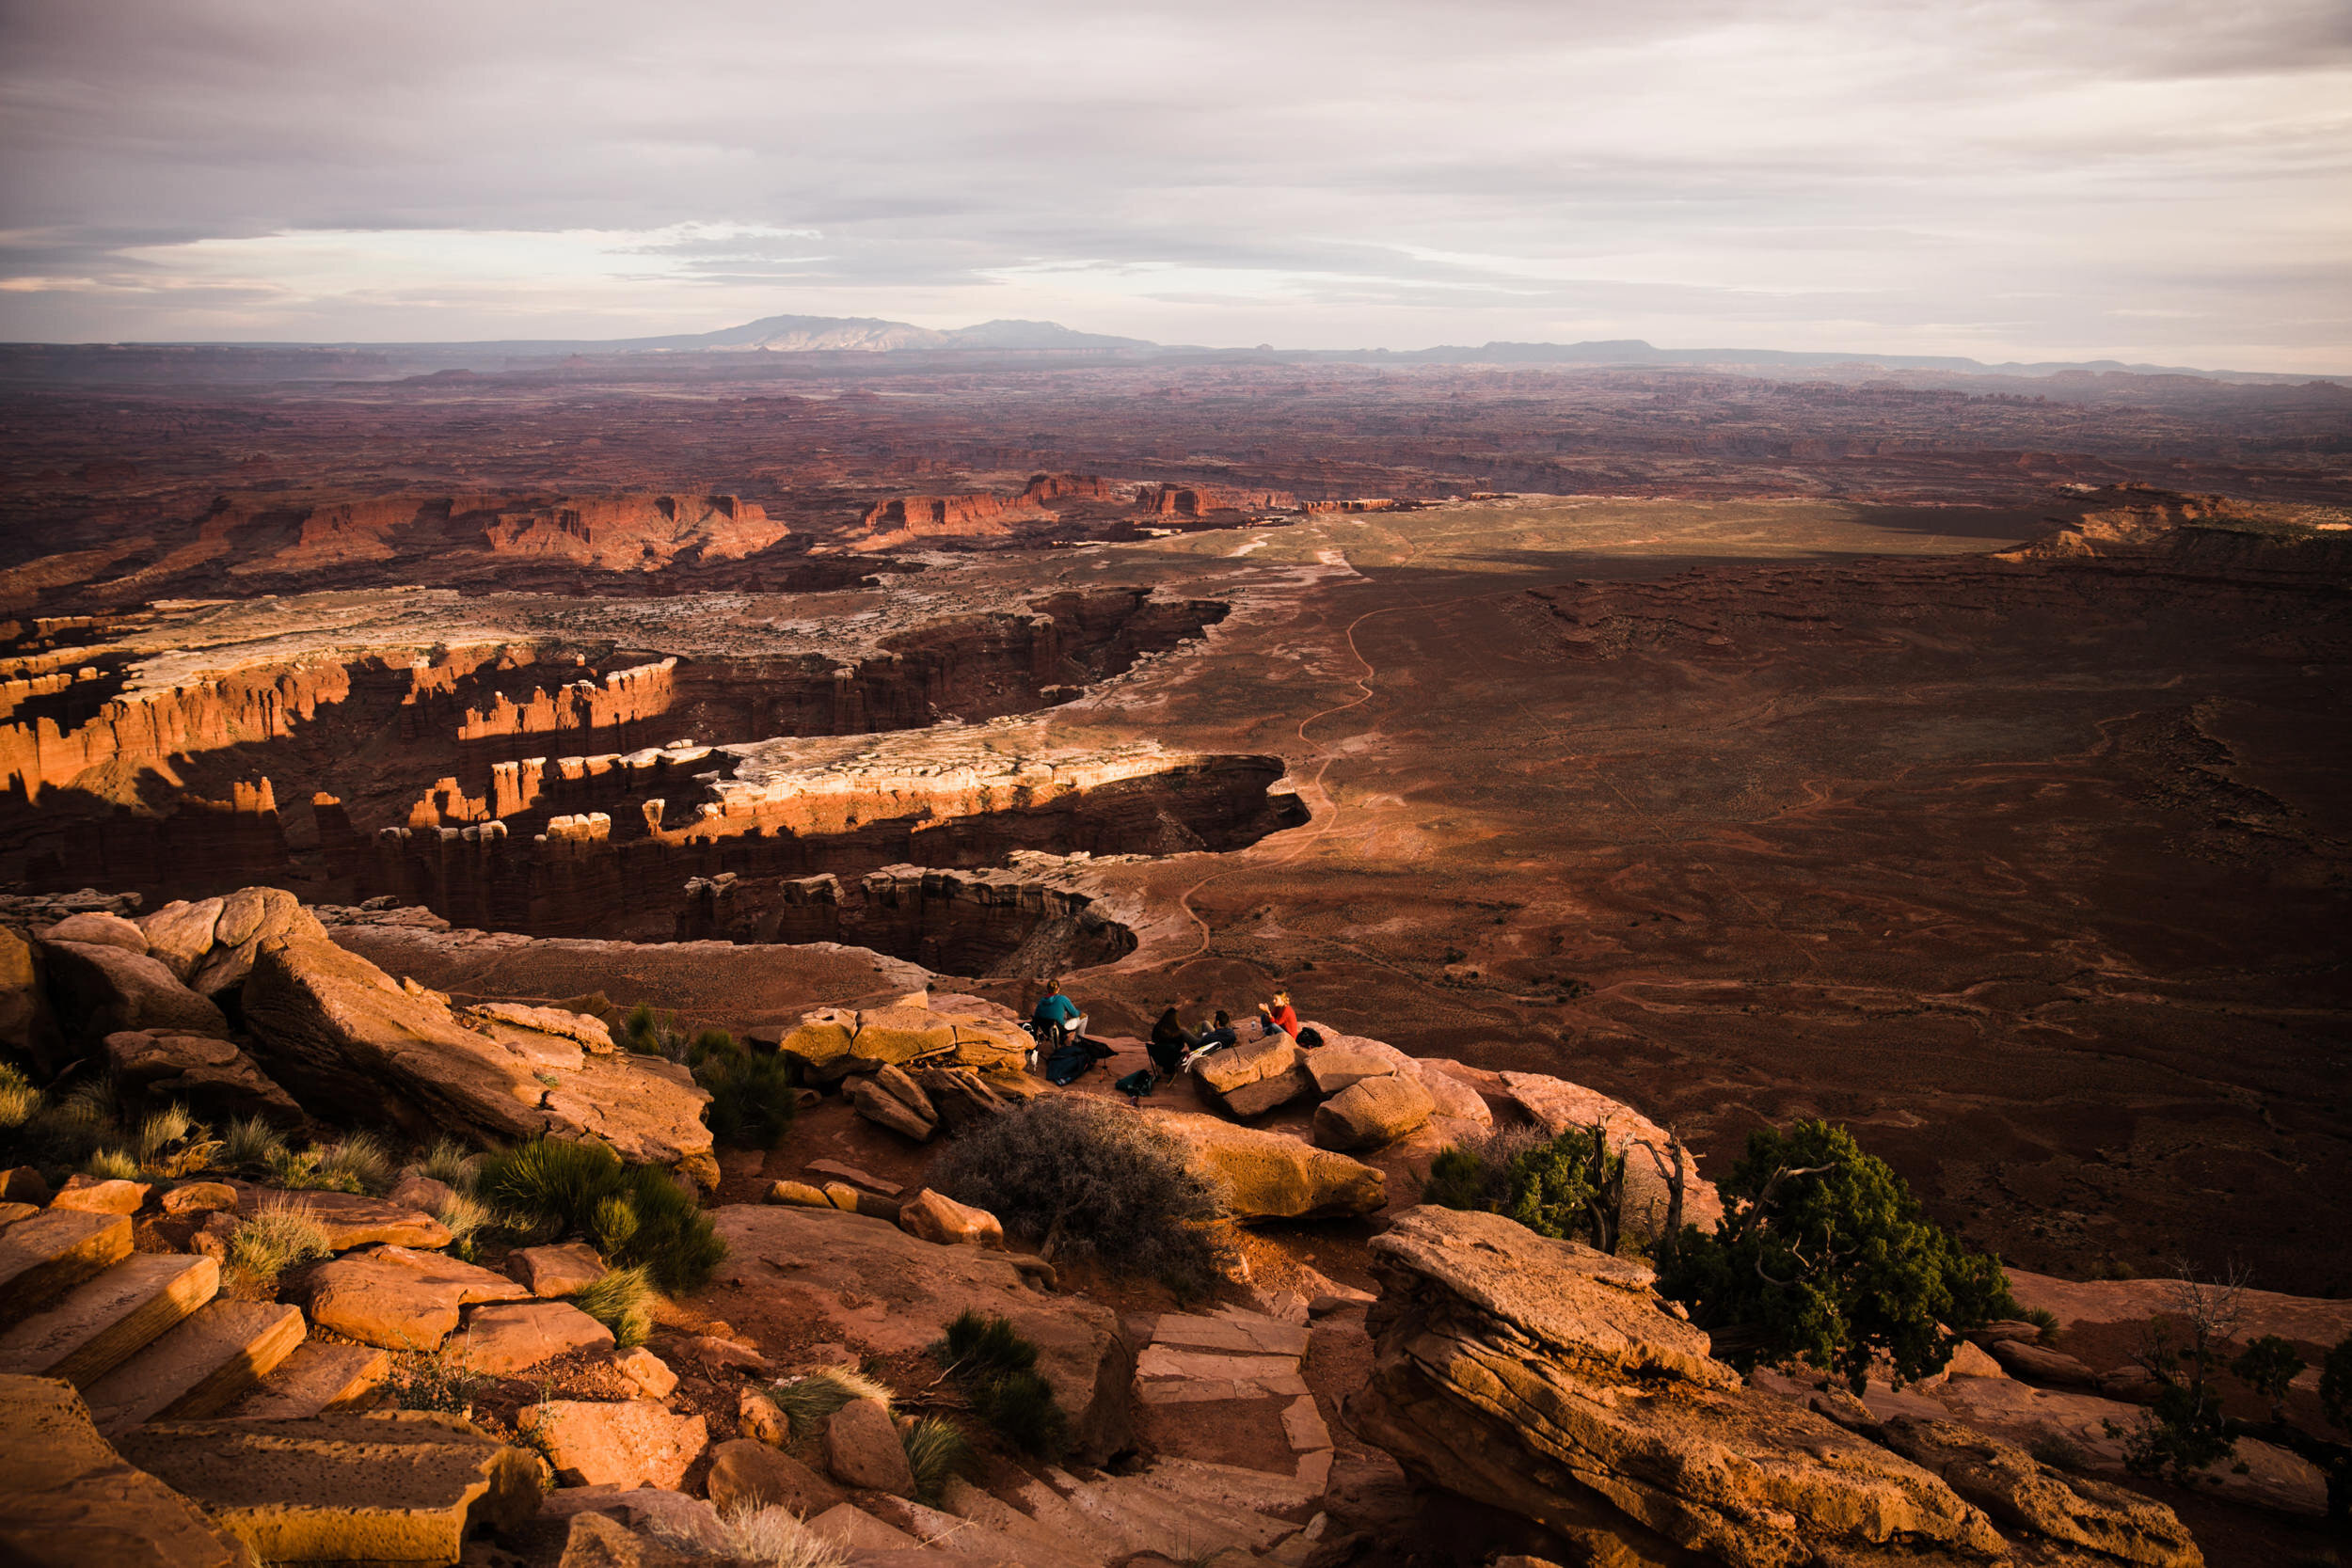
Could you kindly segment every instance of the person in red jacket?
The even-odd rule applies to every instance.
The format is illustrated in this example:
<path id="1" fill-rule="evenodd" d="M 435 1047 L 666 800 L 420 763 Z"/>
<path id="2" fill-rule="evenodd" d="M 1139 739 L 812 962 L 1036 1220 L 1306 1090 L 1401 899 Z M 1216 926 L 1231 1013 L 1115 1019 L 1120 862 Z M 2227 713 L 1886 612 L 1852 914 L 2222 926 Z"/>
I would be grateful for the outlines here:
<path id="1" fill-rule="evenodd" d="M 1270 1004 L 1262 1004 L 1259 1009 L 1264 1036 L 1269 1036 L 1277 1030 L 1296 1037 L 1299 1027 L 1299 1022 L 1287 992 L 1279 992 L 1274 995 Z"/>

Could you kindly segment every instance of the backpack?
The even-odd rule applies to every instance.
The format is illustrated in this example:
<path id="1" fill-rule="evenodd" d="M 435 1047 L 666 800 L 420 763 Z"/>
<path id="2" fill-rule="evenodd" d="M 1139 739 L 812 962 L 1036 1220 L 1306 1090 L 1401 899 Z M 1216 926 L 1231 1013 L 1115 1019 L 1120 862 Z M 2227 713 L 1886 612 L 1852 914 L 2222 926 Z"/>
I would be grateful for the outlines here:
<path id="1" fill-rule="evenodd" d="M 1117 1080 L 1113 1085 L 1116 1090 L 1133 1099 L 1152 1092 L 1157 1085 L 1158 1080 L 1149 1068 L 1139 1069 Z"/>
<path id="2" fill-rule="evenodd" d="M 1089 1046 L 1084 1039 L 1073 1039 L 1053 1051 L 1043 1063 L 1042 1076 L 1057 1086 L 1067 1086 L 1088 1072 L 1095 1062 L 1109 1054 L 1108 1049 Z"/>

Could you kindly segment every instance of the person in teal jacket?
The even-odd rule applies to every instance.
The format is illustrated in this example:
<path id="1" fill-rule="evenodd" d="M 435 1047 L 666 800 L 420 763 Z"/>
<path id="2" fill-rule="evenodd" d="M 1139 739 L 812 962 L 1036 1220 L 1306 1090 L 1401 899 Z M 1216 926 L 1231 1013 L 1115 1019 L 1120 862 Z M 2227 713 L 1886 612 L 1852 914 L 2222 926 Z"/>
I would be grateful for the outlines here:
<path id="1" fill-rule="evenodd" d="M 1072 1000 L 1062 993 L 1058 983 L 1048 980 L 1044 993 L 1033 1011 L 1033 1020 L 1042 1039 L 1046 1031 L 1052 1031 L 1052 1043 L 1058 1044 L 1083 1033 L 1087 1021 L 1085 1016 Z"/>

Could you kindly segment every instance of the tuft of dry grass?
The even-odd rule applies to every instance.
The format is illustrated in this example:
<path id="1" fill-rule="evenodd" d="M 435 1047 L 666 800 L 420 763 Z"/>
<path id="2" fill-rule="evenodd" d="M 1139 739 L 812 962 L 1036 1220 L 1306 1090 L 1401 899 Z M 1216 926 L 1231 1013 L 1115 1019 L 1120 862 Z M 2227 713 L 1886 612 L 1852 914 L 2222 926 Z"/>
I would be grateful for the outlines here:
<path id="1" fill-rule="evenodd" d="M 297 1199 L 270 1202 L 240 1223 L 227 1242 L 228 1259 L 232 1268 L 265 1285 L 272 1284 L 288 1269 L 331 1253 L 328 1234 L 312 1208 Z"/>
<path id="2" fill-rule="evenodd" d="M 810 1530 L 786 1508 L 774 1505 L 739 1505 L 722 1513 L 722 1525 L 726 1533 L 729 1550 L 737 1557 L 772 1568 L 845 1568 L 849 1559 L 843 1549 Z"/>

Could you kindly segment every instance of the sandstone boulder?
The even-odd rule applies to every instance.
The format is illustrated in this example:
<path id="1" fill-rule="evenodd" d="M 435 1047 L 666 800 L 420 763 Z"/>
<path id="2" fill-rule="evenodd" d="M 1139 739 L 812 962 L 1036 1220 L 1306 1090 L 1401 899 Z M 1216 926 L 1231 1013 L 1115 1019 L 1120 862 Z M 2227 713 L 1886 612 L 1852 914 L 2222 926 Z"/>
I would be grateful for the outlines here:
<path id="1" fill-rule="evenodd" d="M 2088 1478 L 2070 1476 L 2047 1467 L 2015 1446 L 1955 1422 L 1898 1418 L 1886 1422 L 1876 1433 L 1884 1446 L 1945 1480 L 1960 1496 L 2009 1528 L 2153 1568 L 2200 1568 L 2202 1554 L 2171 1510 L 2138 1494 Z"/>
<path id="2" fill-rule="evenodd" d="M 687 1554 L 679 1568 L 688 1560 L 716 1568 L 728 1568 L 739 1560 L 726 1554 L 727 1538 L 715 1506 L 709 1501 L 674 1490 L 644 1486 L 628 1487 L 606 1484 L 559 1489 L 543 1499 L 538 1518 L 541 1522 L 576 1520 L 585 1514 L 598 1515 L 635 1533 L 641 1547 L 646 1540 Z M 643 1568 L 650 1560 L 667 1564 L 669 1560 L 622 1557 L 631 1568 Z M 568 1543 L 564 1564 L 575 1562 Z"/>
<path id="3" fill-rule="evenodd" d="M 1456 1073 L 1459 1065 L 1447 1059 L 1416 1058 L 1421 1085 L 1437 1104 L 1436 1116 L 1485 1129 L 1493 1126 L 1493 1114 L 1486 1100 L 1476 1087 Z"/>
<path id="4" fill-rule="evenodd" d="M 790 1424 L 777 1402 L 768 1393 L 748 1386 L 738 1390 L 738 1425 L 745 1436 L 765 1445 L 780 1449 L 788 1446 L 791 1441 Z"/>
<path id="5" fill-rule="evenodd" d="M 254 1560 L 243 1544 L 171 1486 L 127 1462 L 98 1433 L 79 1394 L 66 1382 L 49 1378 L 0 1375 L 0 1560 L 31 1568 L 251 1568 Z"/>
<path id="6" fill-rule="evenodd" d="M 1308 1054 L 1287 1035 L 1279 1035 L 1214 1052 L 1196 1060 L 1191 1072 L 1197 1085 L 1230 1115 L 1246 1118 L 1260 1116 L 1314 1090 L 1314 1082 L 1306 1065 Z"/>
<path id="7" fill-rule="evenodd" d="M 386 1196 L 386 1200 L 393 1205 L 427 1213 L 437 1213 L 456 1197 L 456 1191 L 449 1184 L 411 1169 L 402 1176 Z"/>
<path id="8" fill-rule="evenodd" d="M 105 1214 L 133 1215 L 142 1207 L 151 1189 L 150 1184 L 120 1179 L 103 1179 L 76 1175 L 70 1177 L 51 1201 L 51 1209 Z"/>
<path id="9" fill-rule="evenodd" d="M 83 1035 L 102 1037 L 114 1032 L 141 1030 L 227 1037 L 230 1031 L 226 1018 L 213 1002 L 183 986 L 160 960 L 119 945 L 54 942 L 45 945 L 43 954 L 51 992 L 64 1022 Z"/>
<path id="10" fill-rule="evenodd" d="M 458 1357 L 468 1369 L 488 1375 L 504 1375 L 522 1370 L 573 1351 L 612 1349 L 615 1338 L 606 1326 L 570 1304 L 558 1301 L 533 1301 L 525 1303 L 485 1305 L 473 1308 L 465 1320 Z"/>
<path id="11" fill-rule="evenodd" d="M 589 1055 L 575 1071 L 545 1068 L 460 1023 L 437 993 L 398 984 L 371 963 L 336 946 L 309 916 L 297 910 L 301 922 L 259 946 L 240 1001 L 258 1061 L 313 1113 L 370 1121 L 392 1120 L 420 1137 L 451 1132 L 481 1141 L 514 1142 L 544 1133 L 602 1141 L 628 1161 L 675 1167 L 707 1188 L 718 1180 L 711 1136 L 700 1115 L 708 1099 L 683 1067 L 649 1058 Z"/>
<path id="12" fill-rule="evenodd" d="M 2078 1358 L 2052 1349 L 2021 1340 L 2004 1339 L 1994 1341 L 1991 1354 L 1999 1366 L 2014 1376 L 2063 1386 L 2090 1388 L 2099 1386 L 2098 1373 Z"/>
<path id="13" fill-rule="evenodd" d="M 1796 1405 L 1747 1387 L 1710 1354 L 1707 1336 L 1669 1310 L 1652 1291 L 1647 1266 L 1540 1237 L 1500 1216 L 1423 1207 L 1408 1211 L 1371 1244 L 1381 1294 L 1369 1315 L 1376 1354 L 1371 1385 L 1349 1404 L 1354 1425 L 1426 1481 L 1533 1519 L 1593 1554 L 1670 1560 L 1680 1550 L 1732 1563 L 1775 1564 L 1912 1556 L 2007 1556 L 2009 1547 L 1988 1516 L 1939 1475 Z"/>
<path id="14" fill-rule="evenodd" d="M 803 1182 L 786 1180 L 771 1183 L 766 1201 L 774 1204 L 819 1209 L 834 1207 L 824 1189 Z"/>
<path id="15" fill-rule="evenodd" d="M 507 1271 L 511 1276 L 527 1286 L 532 1296 L 548 1299 L 567 1296 L 599 1279 L 606 1271 L 605 1263 L 594 1248 L 584 1242 L 520 1248 L 508 1257 Z"/>
<path id="16" fill-rule="evenodd" d="M 36 947 L 13 927 L 0 927 L 0 1047 L 10 1048 L 34 1065 L 44 1078 L 53 1075 L 66 1065 L 65 1044 L 51 1007 L 40 957 Z"/>
<path id="17" fill-rule="evenodd" d="M 978 1070 L 963 1068 L 916 1068 L 908 1074 L 933 1105 L 938 1122 L 952 1132 L 985 1120 L 1055 1090 L 1045 1080 L 1024 1070 Z"/>
<path id="18" fill-rule="evenodd" d="M 666 1399 L 675 1389 L 678 1380 L 676 1375 L 665 1362 L 641 1345 L 620 1353 L 613 1359 L 614 1370 L 643 1397 L 658 1401 Z"/>
<path id="19" fill-rule="evenodd" d="M 216 1121 L 260 1116 L 281 1128 L 300 1125 L 303 1110 L 234 1043 L 220 1037 L 151 1031 L 119 1031 L 106 1035 L 103 1043 L 118 1084 L 158 1099 L 183 1102 L 198 1115 Z"/>
<path id="20" fill-rule="evenodd" d="M 1149 1111 L 1150 1123 L 1173 1136 L 1185 1148 L 1191 1166 L 1219 1188 L 1227 1212 L 1241 1220 L 1354 1217 L 1377 1212 L 1386 1203 L 1385 1179 L 1379 1170 L 1340 1153 L 1320 1149 L 1290 1134 L 1241 1127 L 1207 1115 Z"/>
<path id="21" fill-rule="evenodd" d="M 914 1490 L 913 1474 L 898 1431 L 887 1407 L 876 1399 L 852 1400 L 827 1418 L 823 1441 L 827 1467 L 835 1480 L 851 1488 L 885 1492 L 910 1497 Z"/>
<path id="22" fill-rule="evenodd" d="M 1435 1101 L 1416 1078 L 1391 1074 L 1359 1078 L 1315 1109 L 1312 1139 L 1319 1148 L 1345 1150 L 1381 1148 L 1426 1125 L 1435 1111 Z"/>
<path id="23" fill-rule="evenodd" d="M 656 1401 L 641 1400 L 619 1403 L 559 1401 L 526 1406 L 517 1413 L 516 1424 L 545 1450 L 565 1485 L 612 1484 L 675 1489 L 707 1444 L 707 1425 L 703 1417 L 675 1415 Z"/>
<path id="24" fill-rule="evenodd" d="M 178 1184 L 162 1195 L 158 1204 L 167 1215 L 181 1216 L 232 1211 L 239 1207 L 240 1196 L 236 1189 L 226 1182 L 209 1181 L 195 1181 Z"/>
<path id="25" fill-rule="evenodd" d="M 748 1275 L 772 1265 L 772 1277 L 829 1320 L 841 1337 L 883 1355 L 924 1349 L 938 1339 L 949 1321 L 965 1309 L 1003 1315 L 1040 1350 L 1038 1370 L 1051 1384 L 1070 1424 L 1074 1455 L 1081 1463 L 1099 1464 L 1128 1444 L 1134 1354 L 1111 1309 L 1075 1297 L 1045 1296 L 1030 1288 L 1010 1254 L 975 1247 L 932 1245 L 880 1220 L 861 1215 L 781 1206 L 727 1205 L 710 1212 L 717 1232 L 729 1244 L 731 1260 Z"/>
<path id="26" fill-rule="evenodd" d="M 193 902 L 177 900 L 139 919 L 137 924 L 145 941 L 147 953 L 164 962 L 183 984 L 189 979 L 199 959 L 214 945 L 215 927 L 225 901 L 215 897 Z"/>
<path id="27" fill-rule="evenodd" d="M 933 1190 L 926 1189 L 902 1206 L 897 1222 L 905 1232 L 936 1244 L 961 1244 L 1003 1249 L 1006 1244 L 1001 1223 L 987 1211 L 960 1203 Z"/>
<path id="28" fill-rule="evenodd" d="M 50 928 L 43 936 L 44 941 L 113 946 L 140 956 L 150 952 L 148 939 L 138 925 L 118 914 L 101 911 L 85 911 L 69 916 Z"/>
<path id="29" fill-rule="evenodd" d="M 588 1052 L 599 1054 L 617 1054 L 621 1049 L 612 1039 L 609 1026 L 602 1020 L 565 1009 L 507 1002 L 489 1002 L 471 1005 L 462 1010 L 469 1019 L 570 1040 Z"/>
<path id="30" fill-rule="evenodd" d="M 294 895 L 280 888 L 245 888 L 223 897 L 210 946 L 194 960 L 186 980 L 191 989 L 215 998 L 244 984 L 262 944 L 292 935 L 325 934 Z"/>
<path id="31" fill-rule="evenodd" d="M 894 1084 L 878 1075 L 850 1077 L 844 1084 L 844 1094 L 860 1116 L 918 1143 L 927 1141 L 937 1131 L 938 1121 L 927 1098 L 902 1098 Z M 904 1072 L 887 1068 L 911 1089 L 914 1087 Z"/>
<path id="32" fill-rule="evenodd" d="M 801 1518 L 810 1518 L 846 1500 L 840 1488 L 804 1465 L 763 1442 L 744 1437 L 713 1447 L 707 1485 L 710 1501 L 723 1513 L 739 1508 L 782 1506 Z"/>
<path id="33" fill-rule="evenodd" d="M 885 1065 L 971 1069 L 977 1070 L 1019 1070 L 1035 1041 L 1015 1023 L 995 1018 L 934 1012 L 928 1007 L 900 1005 L 857 1011 L 831 1007 L 808 1014 L 781 1042 L 780 1050 L 801 1066 L 803 1083 L 829 1084 L 853 1074 L 870 1074 Z"/>
<path id="34" fill-rule="evenodd" d="M 433 1350 L 457 1326 L 461 1306 L 476 1303 L 528 1299 L 528 1288 L 489 1271 L 435 1254 L 399 1246 L 383 1246 L 354 1253 L 322 1265 L 310 1277 L 309 1309 L 312 1322 L 359 1342 L 395 1350 Z"/>
<path id="35" fill-rule="evenodd" d="M 1396 1075 L 1397 1068 L 1393 1062 L 1376 1053 L 1336 1045 L 1327 1046 L 1305 1053 L 1306 1066 L 1313 1081 L 1315 1093 L 1328 1097 L 1365 1079 Z"/>
<path id="36" fill-rule="evenodd" d="M 539 1502 L 536 1462 L 527 1451 L 487 1437 L 453 1414 L 405 1411 L 293 1418 L 152 1423 L 122 1439 L 123 1452 L 191 1497 L 266 1562 L 342 1561 L 455 1562 L 469 1528 L 511 1529 L 536 1513 Z"/>

